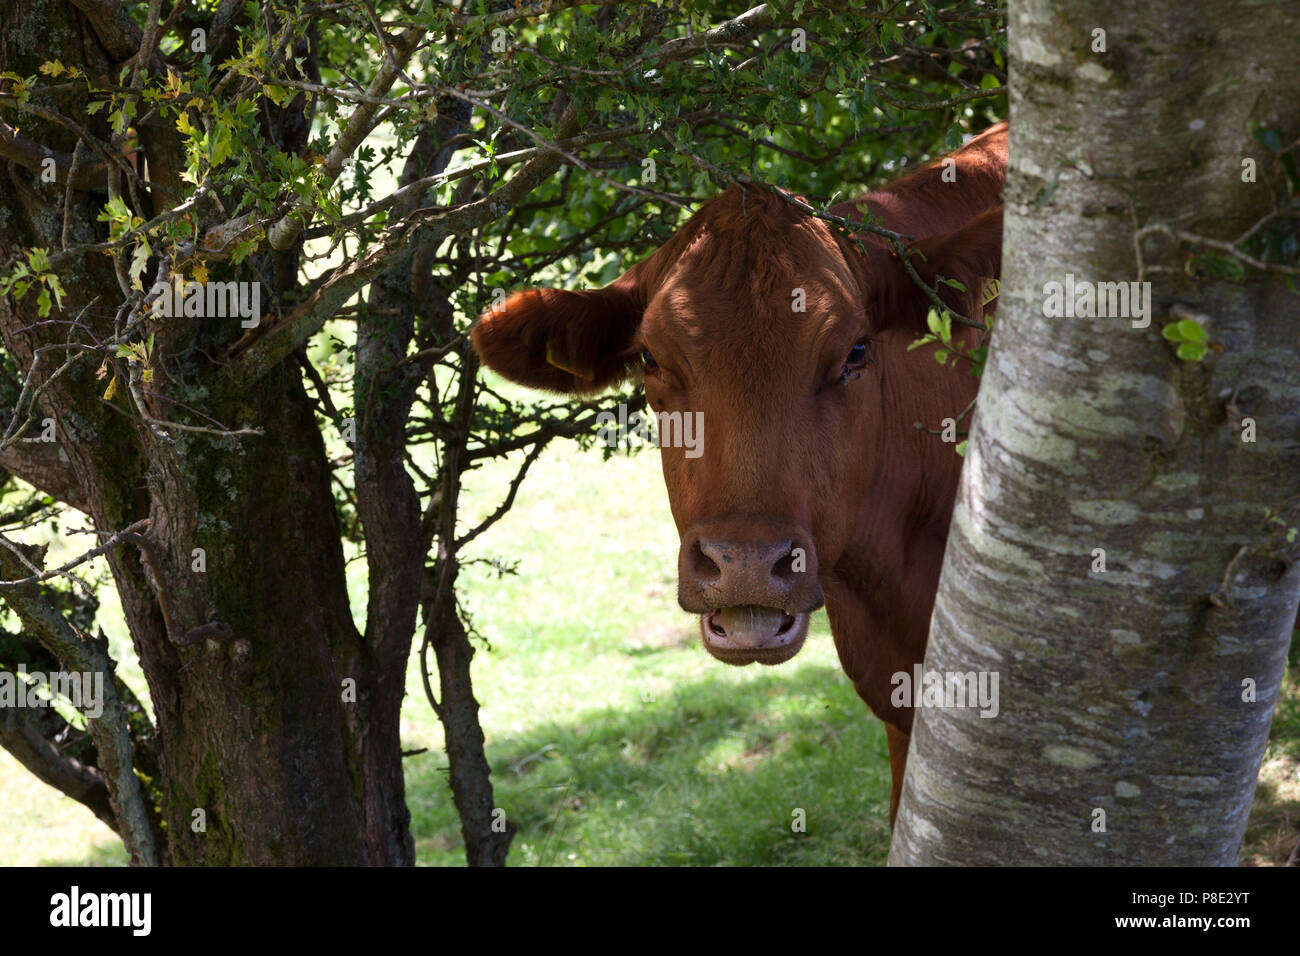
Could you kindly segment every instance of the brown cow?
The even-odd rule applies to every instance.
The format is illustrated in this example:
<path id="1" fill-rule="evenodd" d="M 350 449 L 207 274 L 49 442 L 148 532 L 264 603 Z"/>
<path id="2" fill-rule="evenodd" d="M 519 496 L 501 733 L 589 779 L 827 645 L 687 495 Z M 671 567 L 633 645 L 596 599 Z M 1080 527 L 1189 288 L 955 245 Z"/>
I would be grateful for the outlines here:
<path id="1" fill-rule="evenodd" d="M 761 189 L 734 187 L 704 205 L 667 243 L 612 284 L 594 291 L 531 290 L 515 294 L 476 323 L 472 339 L 485 364 L 511 380 L 553 392 L 595 393 L 632 374 L 643 375 L 647 402 L 656 413 L 702 412 L 702 453 L 689 457 L 681 447 L 662 447 L 662 461 L 672 512 L 681 537 L 678 598 L 683 609 L 700 614 L 702 642 L 710 654 L 729 664 L 778 664 L 795 656 L 805 639 L 810 614 L 825 603 L 840 660 L 859 695 L 887 727 L 893 777 L 891 823 L 896 813 L 913 714 L 891 703 L 892 676 L 922 662 L 961 462 L 953 447 L 914 425 L 956 416 L 973 399 L 978 382 L 964 371 L 938 365 L 931 348 L 907 350 L 924 329 L 929 302 L 882 240 L 871 236 L 867 257 L 823 222 Z M 979 317 L 981 279 L 1000 275 L 1007 124 L 992 127 L 940 162 L 830 211 L 856 220 L 865 201 L 883 227 L 915 236 L 913 265 L 932 287 L 939 277 L 958 280 L 967 292 L 940 284 L 940 294 L 961 315 Z"/>

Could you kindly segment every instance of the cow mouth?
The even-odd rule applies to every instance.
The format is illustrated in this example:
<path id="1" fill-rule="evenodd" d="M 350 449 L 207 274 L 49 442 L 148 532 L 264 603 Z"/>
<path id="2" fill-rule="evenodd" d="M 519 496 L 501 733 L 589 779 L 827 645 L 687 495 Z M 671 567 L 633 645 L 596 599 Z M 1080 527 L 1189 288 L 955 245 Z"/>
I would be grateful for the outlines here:
<path id="1" fill-rule="evenodd" d="M 753 605 L 742 605 L 713 610 L 700 616 L 702 641 L 706 650 L 715 658 L 725 663 L 740 666 L 756 663 L 772 666 L 782 663 L 794 657 L 802 647 L 807 635 L 810 612 L 791 614 L 779 609 Z"/>

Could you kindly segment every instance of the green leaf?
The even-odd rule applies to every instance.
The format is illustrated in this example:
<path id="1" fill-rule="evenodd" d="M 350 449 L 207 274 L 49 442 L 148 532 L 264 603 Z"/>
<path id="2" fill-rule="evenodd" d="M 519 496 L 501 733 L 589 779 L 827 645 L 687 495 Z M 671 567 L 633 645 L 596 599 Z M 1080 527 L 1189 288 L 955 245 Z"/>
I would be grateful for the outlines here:
<path id="1" fill-rule="evenodd" d="M 61 309 L 63 308 L 63 299 L 65 291 L 57 275 L 53 274 L 49 274 L 45 278 L 46 287 L 54 293 L 56 306 Z"/>
<path id="2" fill-rule="evenodd" d="M 1162 336 L 1172 342 L 1203 344 L 1207 342 L 1207 334 L 1205 330 L 1197 321 L 1190 319 L 1184 319 L 1166 326 L 1162 330 Z"/>

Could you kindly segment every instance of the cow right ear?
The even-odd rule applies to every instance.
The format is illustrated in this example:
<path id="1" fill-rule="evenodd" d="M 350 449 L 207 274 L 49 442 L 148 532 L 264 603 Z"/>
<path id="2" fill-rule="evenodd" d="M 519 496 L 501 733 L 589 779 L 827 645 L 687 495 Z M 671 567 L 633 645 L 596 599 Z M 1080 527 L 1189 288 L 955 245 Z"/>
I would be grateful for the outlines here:
<path id="1" fill-rule="evenodd" d="M 937 291 L 939 298 L 957 314 L 978 320 L 986 303 L 985 286 L 988 280 L 1000 279 L 1003 221 L 1003 208 L 999 206 L 978 215 L 954 232 L 921 239 L 908 248 L 912 265 L 921 279 Z M 911 277 L 897 257 L 884 253 L 876 262 L 874 313 L 882 318 L 923 333 L 926 328 L 925 318 L 933 302 Z M 960 288 L 944 282 L 940 279 L 957 281 Z"/>
<path id="2" fill-rule="evenodd" d="M 583 291 L 533 289 L 517 293 L 480 315 L 471 332 L 472 342 L 484 364 L 509 380 L 533 388 L 562 393 L 596 393 L 625 378 L 636 360 L 634 341 L 644 308 L 635 284 L 626 275 L 603 289 Z"/>

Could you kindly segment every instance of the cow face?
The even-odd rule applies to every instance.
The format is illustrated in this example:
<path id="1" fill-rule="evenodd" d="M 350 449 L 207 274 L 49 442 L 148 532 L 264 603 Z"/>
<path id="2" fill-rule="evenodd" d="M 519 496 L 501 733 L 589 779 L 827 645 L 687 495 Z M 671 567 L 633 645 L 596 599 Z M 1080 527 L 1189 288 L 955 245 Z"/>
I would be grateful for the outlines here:
<path id="1" fill-rule="evenodd" d="M 483 362 L 509 379 L 537 388 L 573 393 L 597 392 L 630 375 L 643 379 L 648 408 L 656 415 L 669 502 L 681 537 L 678 597 L 682 608 L 700 615 L 702 642 L 711 655 L 729 664 L 777 664 L 794 656 L 805 641 L 810 614 L 823 604 L 823 590 L 853 542 L 860 542 L 874 520 L 871 490 L 898 464 L 893 434 L 915 443 L 913 420 L 901 421 L 899 394 L 915 381 L 908 371 L 934 357 L 906 349 L 923 327 L 928 300 L 883 244 L 864 257 L 821 221 L 762 191 L 734 188 L 704 206 L 667 244 L 607 288 L 591 291 L 528 290 L 481 316 L 471 335 Z M 1001 210 L 976 218 L 960 231 L 920 241 L 913 266 L 931 285 L 941 275 L 976 291 L 981 277 L 998 274 Z M 970 315 L 972 293 L 953 295 L 953 307 Z"/>

